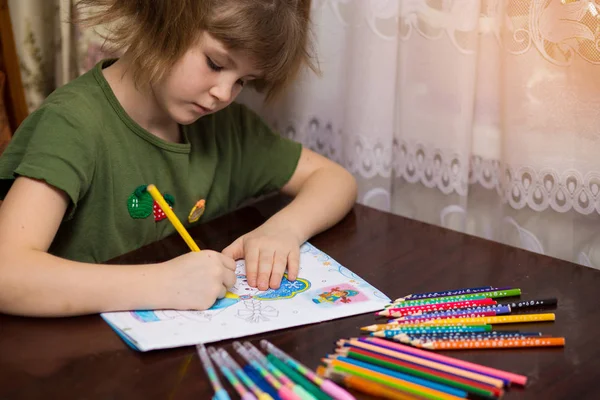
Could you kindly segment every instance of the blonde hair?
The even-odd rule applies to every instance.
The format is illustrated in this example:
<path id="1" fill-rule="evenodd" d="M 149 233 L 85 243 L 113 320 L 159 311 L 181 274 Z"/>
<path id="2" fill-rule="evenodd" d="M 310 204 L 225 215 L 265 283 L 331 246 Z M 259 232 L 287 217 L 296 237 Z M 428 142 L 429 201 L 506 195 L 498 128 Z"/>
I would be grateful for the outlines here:
<path id="1" fill-rule="evenodd" d="M 205 31 L 221 42 L 230 50 L 242 51 L 257 63 L 254 67 L 263 71 L 264 76 L 251 83 L 259 92 L 265 92 L 267 100 L 274 98 L 296 77 L 303 65 L 318 73 L 313 57 L 309 29 L 310 0 L 87 0 L 78 0 L 76 22 L 88 27 L 103 25 L 108 27 L 108 35 L 104 37 L 111 51 L 118 52 L 127 51 L 132 61 L 132 71 L 136 84 L 144 84 L 160 79 L 183 55 L 196 41 L 200 32 Z"/>

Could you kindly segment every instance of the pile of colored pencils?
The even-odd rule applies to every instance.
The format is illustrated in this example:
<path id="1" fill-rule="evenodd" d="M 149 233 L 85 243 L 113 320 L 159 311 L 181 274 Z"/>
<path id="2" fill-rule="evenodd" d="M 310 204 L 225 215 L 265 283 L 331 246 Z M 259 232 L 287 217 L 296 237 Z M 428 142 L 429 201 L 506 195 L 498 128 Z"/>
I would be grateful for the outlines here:
<path id="1" fill-rule="evenodd" d="M 446 350 L 532 347 L 565 346 L 565 338 L 545 335 L 541 332 L 532 332 L 516 330 L 493 330 L 494 325 L 554 321 L 555 313 L 517 313 L 526 310 L 547 307 L 557 307 L 557 298 L 540 299 L 499 303 L 498 299 L 520 296 L 522 290 L 513 288 L 497 288 L 488 286 L 483 287 L 409 295 L 396 300 L 376 315 L 394 318 L 384 323 L 361 327 L 363 331 L 370 332 L 371 336 L 383 338 L 430 350 Z"/>
<path id="2" fill-rule="evenodd" d="M 230 396 L 221 383 L 212 362 L 214 363 L 242 400 L 356 400 L 353 396 L 333 381 L 329 379 L 321 377 L 268 341 L 262 340 L 260 344 L 265 353 L 263 354 L 259 349 L 249 342 L 241 343 L 237 341 L 233 343 L 234 350 L 242 361 L 241 365 L 223 348 L 206 348 L 201 344 L 197 346 L 198 354 L 215 392 L 212 400 L 230 400 Z"/>
<path id="3" fill-rule="evenodd" d="M 366 337 L 338 341 L 336 352 L 323 360 L 325 366 L 321 366 L 317 371 L 321 376 L 343 383 L 347 387 L 381 398 L 396 400 L 411 399 L 426 399 L 445 400 L 469 398 L 500 398 L 504 393 L 504 389 L 511 385 L 525 386 L 527 377 L 465 361 L 375 337 Z"/>

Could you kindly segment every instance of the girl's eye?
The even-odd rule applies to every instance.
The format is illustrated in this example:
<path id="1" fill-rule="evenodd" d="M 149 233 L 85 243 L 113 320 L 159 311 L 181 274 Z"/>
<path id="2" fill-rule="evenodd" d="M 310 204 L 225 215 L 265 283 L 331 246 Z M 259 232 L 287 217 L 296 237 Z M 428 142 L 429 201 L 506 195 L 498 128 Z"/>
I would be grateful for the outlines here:
<path id="1" fill-rule="evenodd" d="M 213 71 L 218 72 L 222 70 L 224 68 L 214 63 L 214 62 L 211 58 L 207 56 L 206 58 L 207 64 Z"/>

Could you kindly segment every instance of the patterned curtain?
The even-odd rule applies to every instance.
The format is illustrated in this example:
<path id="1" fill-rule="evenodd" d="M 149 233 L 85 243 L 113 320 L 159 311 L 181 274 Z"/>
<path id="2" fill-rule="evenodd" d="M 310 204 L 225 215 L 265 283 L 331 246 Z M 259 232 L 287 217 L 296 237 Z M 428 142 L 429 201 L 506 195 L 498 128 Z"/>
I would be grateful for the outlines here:
<path id="1" fill-rule="evenodd" d="M 9 7 L 21 68 L 24 87 L 28 104 L 30 111 L 34 110 L 53 90 L 88 70 L 106 55 L 102 50 L 101 30 L 78 30 L 71 24 L 74 0 L 8 0 Z"/>
<path id="2" fill-rule="evenodd" d="M 262 105 L 260 96 L 247 91 L 242 98 L 284 134 L 343 164 L 359 179 L 359 202 L 401 215 L 600 269 L 600 132 L 600 2 L 589 0 L 313 0 L 313 29 L 322 76 L 304 75 L 287 96 L 268 108 Z M 61 22 L 71 13 L 71 0 L 9 0 L 30 105 L 33 109 L 54 87 L 89 69 L 103 55 L 101 39 L 93 32 L 80 32 Z"/>

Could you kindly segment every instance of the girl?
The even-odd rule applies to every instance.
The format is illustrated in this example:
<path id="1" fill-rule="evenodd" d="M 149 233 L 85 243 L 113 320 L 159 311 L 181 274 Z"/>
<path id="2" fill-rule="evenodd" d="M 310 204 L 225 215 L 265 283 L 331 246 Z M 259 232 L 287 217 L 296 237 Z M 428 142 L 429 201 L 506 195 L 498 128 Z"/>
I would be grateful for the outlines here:
<path id="1" fill-rule="evenodd" d="M 308 37 L 310 0 L 83 0 L 78 3 L 88 25 L 105 24 L 111 27 L 110 42 L 124 54 L 118 60 L 104 60 L 90 71 L 55 91 L 21 126 L 0 160 L 0 198 L 5 198 L 0 210 L 0 312 L 37 316 L 60 316 L 133 309 L 207 309 L 235 283 L 235 259 L 246 259 L 248 283 L 262 290 L 277 288 L 287 267 L 289 280 L 297 278 L 300 244 L 340 220 L 355 202 L 356 185 L 352 176 L 337 164 L 272 132 L 260 118 L 243 106 L 232 102 L 246 85 L 265 92 L 268 100 L 280 92 L 304 65 L 312 66 Z M 239 237 L 221 253 L 207 250 L 183 255 L 164 263 L 141 265 L 103 265 L 107 260 L 172 234 L 174 230 L 144 188 L 154 182 L 169 201 L 174 212 L 189 227 L 228 212 L 247 199 L 277 190 L 295 199 L 256 230 Z M 205 206 L 203 213 L 193 206 Z"/>

